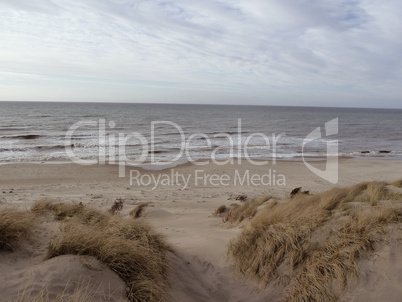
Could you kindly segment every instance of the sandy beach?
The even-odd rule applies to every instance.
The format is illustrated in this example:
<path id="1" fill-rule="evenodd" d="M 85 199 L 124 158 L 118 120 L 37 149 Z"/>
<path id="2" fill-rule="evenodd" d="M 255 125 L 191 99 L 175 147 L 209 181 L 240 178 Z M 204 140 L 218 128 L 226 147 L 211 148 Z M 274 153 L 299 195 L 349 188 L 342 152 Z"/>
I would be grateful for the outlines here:
<path id="1" fill-rule="evenodd" d="M 109 165 L 81 166 L 73 164 L 9 164 L 0 166 L 0 208 L 10 207 L 28 211 L 34 202 L 43 199 L 66 203 L 79 203 L 103 210 L 109 209 L 116 200 L 123 200 L 123 207 L 119 215 L 126 217 L 139 203 L 148 202 L 141 215 L 157 232 L 163 234 L 176 252 L 171 258 L 172 265 L 170 301 L 268 301 L 281 301 L 280 289 L 265 287 L 238 277 L 232 273 L 226 253 L 228 243 L 239 234 L 247 222 L 233 226 L 225 225 L 220 216 L 213 215 L 218 206 L 240 202 L 235 199 L 242 194 L 250 198 L 257 198 L 264 195 L 272 196 L 279 200 L 286 200 L 293 188 L 298 187 L 315 194 L 337 187 L 343 187 L 366 181 L 384 181 L 391 182 L 401 178 L 402 162 L 397 160 L 365 159 L 339 159 L 339 183 L 332 184 L 315 175 L 301 162 L 278 161 L 273 165 L 256 166 L 245 161 L 240 164 L 212 165 L 196 166 L 189 164 L 162 171 L 150 171 L 126 167 L 126 177 L 118 178 L 118 166 Z M 55 292 L 82 278 L 89 278 L 93 284 L 101 284 L 113 293 L 111 301 L 124 300 L 124 284 L 115 274 L 93 259 L 87 260 L 83 257 L 64 256 L 43 261 L 49 241 L 59 233 L 57 223 L 47 220 L 41 223 L 33 239 L 23 243 L 19 249 L 11 253 L 6 251 L 0 253 L 0 290 L 3 301 L 12 301 L 21 295 L 21 289 L 31 282 Z M 368 282 L 359 281 L 357 290 L 352 287 L 346 292 L 347 301 L 397 301 L 402 293 L 399 285 L 402 279 L 401 245 L 388 245 L 376 254 L 376 260 L 368 259 L 363 267 Z M 100 296 L 104 293 L 98 285 L 96 292 Z M 214 175 L 227 175 L 222 179 L 214 179 Z M 251 183 L 244 178 L 256 175 Z M 324 162 L 314 164 L 324 170 Z"/>
<path id="2" fill-rule="evenodd" d="M 402 1 L 347 0 L 343 1 L 169 1 L 161 0 L 131 1 L 0 0 L 0 302 L 402 302 L 402 45 Z"/>

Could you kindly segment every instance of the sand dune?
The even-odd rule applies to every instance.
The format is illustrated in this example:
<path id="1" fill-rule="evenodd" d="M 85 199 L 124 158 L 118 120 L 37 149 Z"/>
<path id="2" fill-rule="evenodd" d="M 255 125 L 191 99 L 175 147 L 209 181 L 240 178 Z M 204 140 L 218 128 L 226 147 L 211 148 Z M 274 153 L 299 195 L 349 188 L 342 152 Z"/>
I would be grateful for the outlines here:
<path id="1" fill-rule="evenodd" d="M 156 188 L 140 186 L 131 186 L 128 178 L 118 178 L 117 168 L 110 166 L 94 166 L 17 164 L 0 166 L 0 208 L 9 207 L 28 212 L 35 201 L 45 198 L 58 202 L 81 204 L 105 211 L 110 208 L 118 197 L 123 200 L 123 210 L 116 215 L 129 218 L 129 212 L 142 202 L 148 203 L 141 213 L 141 218 L 152 226 L 155 231 L 165 236 L 174 252 L 169 252 L 171 289 L 168 301 L 282 301 L 284 288 L 276 284 L 263 285 L 234 274 L 230 267 L 233 263 L 228 260 L 226 254 L 228 244 L 249 224 L 248 218 L 239 224 L 231 225 L 222 222 L 222 217 L 213 215 L 218 206 L 243 203 L 235 198 L 243 193 L 250 199 L 268 195 L 273 196 L 280 201 L 286 200 L 291 190 L 299 186 L 315 194 L 335 187 L 314 175 L 302 163 L 280 162 L 275 167 L 276 172 L 286 176 L 286 186 L 251 186 L 245 185 L 213 186 L 197 186 L 193 183 L 183 190 L 179 184 Z M 97 301 L 103 296 L 110 297 L 110 301 L 124 301 L 125 284 L 117 275 L 93 258 L 64 255 L 44 261 L 49 242 L 59 236 L 59 223 L 48 217 L 34 229 L 31 239 L 23 241 L 13 252 L 0 251 L 0 301 L 14 301 L 31 285 L 38 291 L 45 287 L 52 298 L 61 292 L 72 295 L 80 284 L 86 284 Z M 376 251 L 372 258 L 362 260 L 359 265 L 362 274 L 355 284 L 348 285 L 345 293 L 341 299 L 345 301 L 399 301 L 402 263 L 400 256 L 401 229 L 395 229 L 387 244 Z M 393 181 L 401 178 L 400 161 L 362 160 L 349 159 L 341 161 L 339 187 L 372 180 Z M 248 170 L 258 173 L 266 173 L 266 167 L 253 166 L 245 163 L 240 166 L 203 166 L 204 173 L 231 174 L 236 168 L 242 172 Z M 189 165 L 175 168 L 179 173 L 193 173 L 195 168 Z M 140 171 L 144 174 L 163 173 L 156 171 Z"/>

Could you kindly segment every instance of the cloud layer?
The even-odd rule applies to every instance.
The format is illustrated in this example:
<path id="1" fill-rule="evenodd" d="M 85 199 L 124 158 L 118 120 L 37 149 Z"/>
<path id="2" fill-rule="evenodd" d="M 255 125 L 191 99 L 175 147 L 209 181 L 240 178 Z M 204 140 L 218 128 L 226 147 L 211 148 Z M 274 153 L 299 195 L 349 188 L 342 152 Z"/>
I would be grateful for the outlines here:
<path id="1" fill-rule="evenodd" d="M 5 0 L 0 3 L 0 100 L 46 100 L 101 101 L 234 103 L 278 105 L 302 105 L 374 107 L 401 107 L 402 57 L 402 18 L 402 2 L 395 0 L 380 1 L 368 0 L 346 1 L 335 0 L 323 1 L 314 0 L 294 1 L 231 0 L 213 1 L 180 0 L 168 1 L 151 0 L 137 1 L 113 0 L 39 0 L 35 1 Z"/>

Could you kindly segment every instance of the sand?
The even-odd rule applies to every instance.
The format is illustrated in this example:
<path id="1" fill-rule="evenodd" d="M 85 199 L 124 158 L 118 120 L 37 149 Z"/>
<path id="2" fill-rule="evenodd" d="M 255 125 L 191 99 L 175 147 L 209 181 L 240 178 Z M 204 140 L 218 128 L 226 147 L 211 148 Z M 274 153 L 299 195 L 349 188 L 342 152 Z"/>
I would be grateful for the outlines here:
<path id="1" fill-rule="evenodd" d="M 293 188 L 300 187 L 313 193 L 321 192 L 336 186 L 345 186 L 371 180 L 393 181 L 402 178 L 402 161 L 394 160 L 340 159 L 339 182 L 333 185 L 314 174 L 301 162 L 278 162 L 274 165 L 255 166 L 247 162 L 237 164 L 193 166 L 188 164 L 162 171 L 149 171 L 126 167 L 126 177 L 118 178 L 118 167 L 110 165 L 80 166 L 73 164 L 9 164 L 0 166 L 0 207 L 9 206 L 28 210 L 32 203 L 43 198 L 50 198 L 56 201 L 82 203 L 107 210 L 118 197 L 125 201 L 121 215 L 126 215 L 140 202 L 150 202 L 143 212 L 144 218 L 159 232 L 164 234 L 177 252 L 171 255 L 172 269 L 172 290 L 170 301 L 268 301 L 275 301 L 280 295 L 280 289 L 270 288 L 265 289 L 234 276 L 226 259 L 226 246 L 241 230 L 242 226 L 229 227 L 223 223 L 221 217 L 214 216 L 213 212 L 221 205 L 229 205 L 234 202 L 236 197 L 243 194 L 250 198 L 265 195 L 270 195 L 280 199 L 286 199 Z M 114 274 L 95 260 L 72 256 L 65 256 L 43 261 L 49 240 L 58 234 L 57 226 L 49 219 L 44 219 L 35 240 L 26 243 L 16 252 L 0 252 L 0 300 L 16 299 L 26 284 L 33 284 L 38 288 L 47 288 L 51 295 L 63 289 L 67 292 L 75 290 L 73 284 L 88 282 L 95 288 L 94 295 L 111 297 L 112 302 L 124 300 L 124 283 Z M 354 287 L 349 288 L 345 294 L 345 301 L 398 301 L 402 293 L 399 285 L 402 280 L 402 269 L 401 246 L 393 243 L 381 249 L 374 260 L 370 259 L 361 264 L 364 275 Z M 247 173 L 251 177 L 255 175 L 252 183 L 240 182 Z M 164 184 L 155 185 L 158 178 L 166 180 Z M 324 170 L 324 162 L 317 162 L 316 166 Z M 223 175 L 228 175 L 221 179 L 214 179 Z M 130 184 L 130 169 L 133 177 Z M 88 267 L 82 263 L 92 263 Z"/>

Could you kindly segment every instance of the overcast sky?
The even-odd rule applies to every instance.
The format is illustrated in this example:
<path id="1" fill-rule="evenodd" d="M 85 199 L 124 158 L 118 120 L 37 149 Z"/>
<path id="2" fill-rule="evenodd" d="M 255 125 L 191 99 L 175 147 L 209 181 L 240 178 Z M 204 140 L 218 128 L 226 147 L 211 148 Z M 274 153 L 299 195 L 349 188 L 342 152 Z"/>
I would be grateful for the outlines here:
<path id="1" fill-rule="evenodd" d="M 371 107 L 402 108 L 402 0 L 360 0 L 354 1 L 332 0 L 225 0 L 218 1 L 202 0 L 156 0 L 140 1 L 106 0 L 0 0 L 0 100 L 89 101 L 201 103 Z"/>

